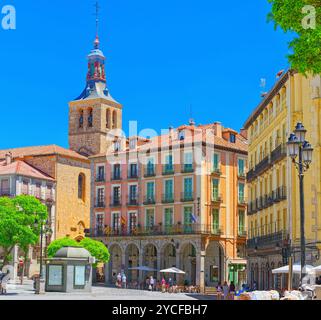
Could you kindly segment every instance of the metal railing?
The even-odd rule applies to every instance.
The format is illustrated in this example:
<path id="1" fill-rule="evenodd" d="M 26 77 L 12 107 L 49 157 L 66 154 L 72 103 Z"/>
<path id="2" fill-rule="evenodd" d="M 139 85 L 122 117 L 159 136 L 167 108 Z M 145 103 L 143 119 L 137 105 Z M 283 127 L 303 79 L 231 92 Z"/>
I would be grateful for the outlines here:
<path id="1" fill-rule="evenodd" d="M 145 196 L 144 199 L 143 204 L 146 205 L 152 205 L 156 203 L 155 196 L 153 195 L 151 196 Z"/>
<path id="2" fill-rule="evenodd" d="M 121 207 L 121 200 L 122 199 L 118 198 L 111 197 L 110 202 L 110 207 Z"/>
<path id="3" fill-rule="evenodd" d="M 280 144 L 277 148 L 272 151 L 271 156 L 271 161 L 273 164 L 278 161 L 281 160 L 287 156 L 287 152 L 286 145 L 284 144 Z"/>
<path id="4" fill-rule="evenodd" d="M 98 201 L 97 203 L 96 201 L 95 208 L 105 208 L 106 206 L 105 202 L 103 201 Z"/>
<path id="5" fill-rule="evenodd" d="M 282 241 L 286 239 L 287 232 L 283 231 L 279 231 L 277 232 L 269 233 L 265 235 L 258 236 L 247 240 L 247 248 L 250 249 L 258 249 L 264 247 L 272 247 L 282 243 Z"/>
<path id="6" fill-rule="evenodd" d="M 148 227 L 144 226 L 143 227 L 139 226 L 130 228 L 114 228 L 107 226 L 104 231 L 99 228 L 88 230 L 86 235 L 92 237 L 112 237 L 135 236 L 146 236 L 165 235 L 163 236 L 171 235 L 175 235 L 202 234 L 220 236 L 222 233 L 220 228 L 212 228 L 214 227 L 209 225 L 195 224 L 176 224 L 174 225 L 157 225 Z"/>
<path id="7" fill-rule="evenodd" d="M 148 177 L 152 177 L 156 176 L 156 173 L 155 166 L 147 168 L 146 168 L 144 172 L 144 176 L 145 178 Z"/>
<path id="8" fill-rule="evenodd" d="M 163 194 L 162 197 L 162 203 L 174 203 L 174 195 L 172 194 Z"/>
<path id="9" fill-rule="evenodd" d="M 194 197 L 193 193 L 187 192 L 182 192 L 181 195 L 181 202 L 190 202 L 194 201 Z"/>
<path id="10" fill-rule="evenodd" d="M 163 165 L 163 167 L 162 174 L 165 175 L 171 175 L 175 173 L 175 170 L 173 165 Z"/>
<path id="11" fill-rule="evenodd" d="M 181 172 L 184 173 L 193 173 L 194 171 L 194 166 L 192 165 L 183 165 L 182 168 Z"/>
<path id="12" fill-rule="evenodd" d="M 105 182 L 105 180 L 106 180 L 104 175 L 100 176 L 97 176 L 95 181 L 98 182 Z"/>

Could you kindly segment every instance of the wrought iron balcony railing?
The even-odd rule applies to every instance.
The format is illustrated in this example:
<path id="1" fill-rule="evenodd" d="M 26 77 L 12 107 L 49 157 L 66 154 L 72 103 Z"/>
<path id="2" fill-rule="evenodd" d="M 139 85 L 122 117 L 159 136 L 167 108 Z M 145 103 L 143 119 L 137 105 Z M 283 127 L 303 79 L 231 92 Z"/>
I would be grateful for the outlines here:
<path id="1" fill-rule="evenodd" d="M 145 196 L 143 203 L 145 205 L 151 205 L 156 204 L 155 196 L 153 195 L 149 195 L 151 196 Z"/>
<path id="2" fill-rule="evenodd" d="M 121 207 L 121 199 L 119 198 L 114 198 L 112 197 L 110 201 L 110 207 Z"/>
<path id="3" fill-rule="evenodd" d="M 171 175 L 175 173 L 175 170 L 173 165 L 164 165 L 163 168 L 162 174 L 165 175 Z"/>
<path id="4" fill-rule="evenodd" d="M 183 165 L 182 168 L 181 172 L 184 173 L 193 173 L 194 171 L 194 166 L 192 165 Z"/>
<path id="5" fill-rule="evenodd" d="M 163 194 L 162 197 L 162 202 L 163 204 L 170 203 L 174 203 L 174 195 L 172 194 Z"/>
<path id="6" fill-rule="evenodd" d="M 181 195 L 181 201 L 184 202 L 190 202 L 194 201 L 194 197 L 193 193 L 187 192 L 183 192 Z"/>

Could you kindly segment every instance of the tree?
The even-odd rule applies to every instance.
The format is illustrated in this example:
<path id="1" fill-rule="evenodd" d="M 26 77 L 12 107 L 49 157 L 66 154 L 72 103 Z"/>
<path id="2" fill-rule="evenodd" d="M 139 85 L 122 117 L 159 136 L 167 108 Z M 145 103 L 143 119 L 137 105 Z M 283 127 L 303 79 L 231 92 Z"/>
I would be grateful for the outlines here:
<path id="1" fill-rule="evenodd" d="M 106 263 L 110 260 L 110 255 L 107 247 L 102 243 L 98 241 L 93 240 L 89 238 L 86 238 L 79 242 L 75 240 L 68 238 L 61 238 L 63 239 L 58 239 L 54 241 L 48 246 L 47 251 L 48 257 L 52 258 L 56 254 L 58 250 L 64 247 L 80 247 L 84 248 L 89 251 L 92 256 L 96 258 L 96 262 L 94 268 L 99 263 Z"/>
<path id="2" fill-rule="evenodd" d="M 315 75 L 321 73 L 321 0 L 268 0 L 272 5 L 272 10 L 267 19 L 274 22 L 275 28 L 280 27 L 285 32 L 291 32 L 297 35 L 294 38 L 289 44 L 290 49 L 294 52 L 288 56 L 291 67 L 301 73 L 305 74 L 309 72 Z"/>
<path id="3" fill-rule="evenodd" d="M 108 263 L 110 258 L 110 254 L 108 248 L 103 243 L 89 238 L 84 238 L 79 244 L 90 252 L 92 256 L 96 258 L 96 262 L 94 266 L 95 267 L 96 267 L 98 263 Z"/>
<path id="4" fill-rule="evenodd" d="M 47 218 L 47 207 L 34 197 L 30 196 L 19 196 L 13 199 L 9 198 L 0 198 L 0 247 L 2 247 L 4 251 L 4 265 L 9 264 L 10 254 L 13 248 L 17 245 L 23 250 L 26 256 L 30 246 L 38 243 L 40 232 L 40 224 L 44 222 Z M 39 221 L 38 225 L 35 225 L 35 221 Z"/>
<path id="5" fill-rule="evenodd" d="M 52 242 L 50 244 L 47 248 L 47 254 L 49 258 L 53 258 L 54 256 L 59 250 L 60 249 L 64 247 L 81 247 L 81 246 L 77 241 L 66 237 L 66 238 L 59 239 L 55 240 Z"/>

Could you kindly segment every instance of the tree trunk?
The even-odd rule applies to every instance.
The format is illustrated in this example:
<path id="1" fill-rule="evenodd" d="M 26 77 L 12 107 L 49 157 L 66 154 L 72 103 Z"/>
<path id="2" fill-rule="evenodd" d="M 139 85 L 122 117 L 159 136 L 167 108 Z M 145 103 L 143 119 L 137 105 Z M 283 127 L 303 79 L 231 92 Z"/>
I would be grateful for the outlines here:
<path id="1" fill-rule="evenodd" d="M 21 282 L 20 280 L 21 285 L 23 285 L 24 275 L 26 267 L 26 265 L 28 257 L 29 251 L 29 247 L 25 250 L 24 251 L 24 262 L 22 267 Z"/>
<path id="2" fill-rule="evenodd" d="M 12 249 L 15 247 L 13 246 L 7 249 L 4 249 L 4 256 L 3 267 L 9 264 L 9 254 L 10 256 Z"/>

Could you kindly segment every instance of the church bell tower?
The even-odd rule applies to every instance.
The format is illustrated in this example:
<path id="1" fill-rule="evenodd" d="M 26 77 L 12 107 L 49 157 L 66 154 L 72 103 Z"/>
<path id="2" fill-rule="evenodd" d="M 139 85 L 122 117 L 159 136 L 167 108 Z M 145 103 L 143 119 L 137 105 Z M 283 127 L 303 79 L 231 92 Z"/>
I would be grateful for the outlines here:
<path id="1" fill-rule="evenodd" d="M 109 132 L 114 129 L 122 129 L 122 105 L 113 99 L 107 87 L 105 68 L 105 62 L 106 58 L 100 48 L 100 40 L 99 42 L 98 31 L 94 43 L 94 47 L 88 56 L 88 70 L 85 88 L 79 97 L 69 103 L 69 145 L 71 149 L 85 156 L 89 156 L 106 153 L 109 146 L 107 136 Z"/>

